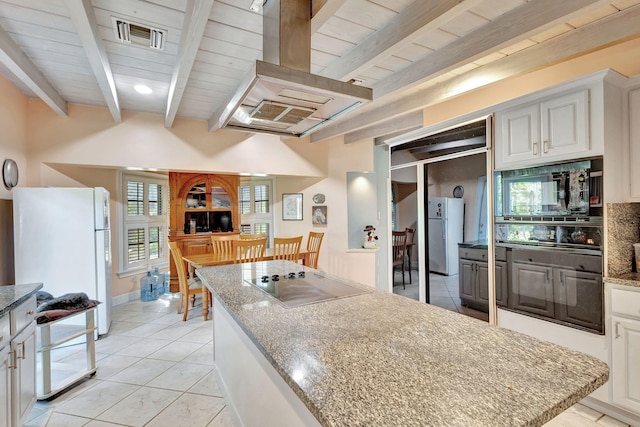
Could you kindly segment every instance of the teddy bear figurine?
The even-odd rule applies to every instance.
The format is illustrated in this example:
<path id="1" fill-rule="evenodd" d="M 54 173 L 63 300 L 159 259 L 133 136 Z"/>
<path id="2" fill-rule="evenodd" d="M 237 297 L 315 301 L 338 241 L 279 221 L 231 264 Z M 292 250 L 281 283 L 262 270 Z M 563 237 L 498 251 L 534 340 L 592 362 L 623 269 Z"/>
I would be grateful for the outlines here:
<path id="1" fill-rule="evenodd" d="M 366 225 L 363 231 L 364 233 L 364 239 L 363 248 L 372 249 L 377 248 L 377 243 L 378 237 L 376 234 L 375 228 L 371 225 Z"/>

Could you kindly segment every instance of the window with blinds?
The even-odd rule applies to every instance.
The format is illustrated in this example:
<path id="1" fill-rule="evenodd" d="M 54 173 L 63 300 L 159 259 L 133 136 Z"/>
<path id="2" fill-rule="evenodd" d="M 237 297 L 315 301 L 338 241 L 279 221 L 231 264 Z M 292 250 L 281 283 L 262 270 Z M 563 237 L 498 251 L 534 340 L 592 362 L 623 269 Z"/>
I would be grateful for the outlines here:
<path id="1" fill-rule="evenodd" d="M 273 228 L 273 210 L 271 205 L 273 198 L 272 194 L 273 188 L 273 179 L 261 179 L 248 178 L 242 179 L 239 188 L 239 210 L 241 219 L 240 232 L 246 234 L 265 233 L 267 237 L 268 246 L 272 240 L 271 231 Z"/>
<path id="2" fill-rule="evenodd" d="M 122 273 L 143 271 L 152 266 L 164 266 L 168 264 L 168 250 L 167 239 L 169 228 L 169 193 L 168 180 L 163 176 L 151 174 L 133 174 L 127 173 L 121 175 L 124 200 L 122 200 L 123 211 L 122 222 L 123 247 L 121 253 L 119 270 Z"/>

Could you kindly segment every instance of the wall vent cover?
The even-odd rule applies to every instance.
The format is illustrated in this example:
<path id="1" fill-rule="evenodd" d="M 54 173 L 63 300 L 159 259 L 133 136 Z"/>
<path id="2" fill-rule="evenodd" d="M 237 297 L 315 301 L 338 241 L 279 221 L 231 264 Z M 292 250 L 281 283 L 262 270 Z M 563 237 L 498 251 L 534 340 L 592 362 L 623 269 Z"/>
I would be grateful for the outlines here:
<path id="1" fill-rule="evenodd" d="M 128 21 L 120 18 L 112 17 L 115 34 L 116 39 L 124 43 L 145 47 L 156 50 L 164 50 L 167 36 L 167 30 L 158 29 L 141 24 Z"/>

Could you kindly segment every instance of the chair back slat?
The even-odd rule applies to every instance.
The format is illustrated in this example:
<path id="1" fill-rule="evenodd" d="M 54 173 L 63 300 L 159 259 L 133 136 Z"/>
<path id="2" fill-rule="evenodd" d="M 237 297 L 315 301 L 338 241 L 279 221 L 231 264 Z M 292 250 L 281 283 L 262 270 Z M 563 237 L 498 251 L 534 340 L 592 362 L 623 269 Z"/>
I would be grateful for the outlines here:
<path id="1" fill-rule="evenodd" d="M 302 240 L 303 236 L 299 236 L 291 238 L 280 238 L 274 237 L 274 259 L 279 260 L 289 260 L 287 261 L 297 262 L 299 258 L 300 247 Z"/>
<path id="2" fill-rule="evenodd" d="M 232 241 L 240 239 L 239 234 L 231 234 L 229 235 L 211 235 L 212 249 L 213 253 L 227 256 L 231 256 L 233 253 L 233 248 Z"/>
<path id="3" fill-rule="evenodd" d="M 241 263 L 263 261 L 266 244 L 266 237 L 261 239 L 241 239 L 232 241 L 234 258 L 234 263 Z"/>
<path id="4" fill-rule="evenodd" d="M 392 231 L 392 242 L 393 260 L 393 264 L 396 265 L 404 263 L 404 256 L 406 252 L 406 243 L 407 235 L 406 231 Z"/>
<path id="5" fill-rule="evenodd" d="M 318 266 L 319 253 L 324 234 L 323 232 L 309 232 L 307 244 L 307 250 L 309 253 L 307 256 L 307 265 L 317 270 Z"/>
<path id="6" fill-rule="evenodd" d="M 168 242 L 171 254 L 173 258 L 176 269 L 178 276 L 178 280 L 179 284 L 180 292 L 185 292 L 187 288 L 187 279 L 185 263 L 183 259 L 181 249 L 178 247 L 176 242 Z"/>

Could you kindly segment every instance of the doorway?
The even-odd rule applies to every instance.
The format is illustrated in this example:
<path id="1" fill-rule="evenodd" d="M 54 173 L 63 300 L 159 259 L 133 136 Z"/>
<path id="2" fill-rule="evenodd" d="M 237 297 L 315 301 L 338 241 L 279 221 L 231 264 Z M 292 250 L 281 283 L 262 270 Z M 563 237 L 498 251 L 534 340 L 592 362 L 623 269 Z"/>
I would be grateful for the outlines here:
<path id="1" fill-rule="evenodd" d="M 487 178 L 493 168 L 490 149 L 491 133 L 491 117 L 487 117 L 429 135 L 422 129 L 423 136 L 408 136 L 391 147 L 391 222 L 394 235 L 403 230 L 411 229 L 415 232 L 411 247 L 404 256 L 405 262 L 401 263 L 393 257 L 393 292 L 432 305 L 488 321 L 490 306 L 496 307 L 493 301 L 486 305 L 487 293 L 494 294 L 491 290 L 483 289 L 484 306 L 473 299 L 477 287 L 492 287 L 493 274 L 488 273 L 488 265 L 493 262 L 493 250 L 488 237 L 492 235 L 492 224 L 487 219 L 493 216 L 493 203 L 490 204 L 492 177 Z M 469 264 L 463 256 L 483 256 L 484 263 L 479 268 L 475 260 Z M 463 248 L 471 248 L 475 250 L 461 253 Z M 413 282 L 417 274 L 419 279 L 417 284 Z M 478 277 L 487 274 L 491 277 Z"/>

